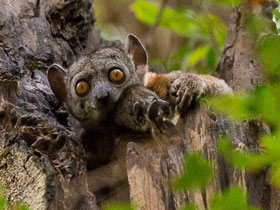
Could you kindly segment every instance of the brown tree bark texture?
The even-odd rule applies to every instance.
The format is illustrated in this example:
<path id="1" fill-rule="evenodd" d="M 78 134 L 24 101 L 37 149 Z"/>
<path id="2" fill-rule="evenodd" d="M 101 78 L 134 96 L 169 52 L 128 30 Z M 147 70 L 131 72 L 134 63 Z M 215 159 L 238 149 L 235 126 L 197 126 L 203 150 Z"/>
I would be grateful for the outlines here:
<path id="1" fill-rule="evenodd" d="M 10 201 L 24 201 L 33 209 L 95 209 L 95 199 L 88 189 L 86 175 L 86 167 L 83 159 L 84 155 L 82 147 L 76 141 L 74 133 L 67 124 L 67 114 L 51 93 L 45 74 L 47 68 L 51 63 L 56 62 L 68 66 L 84 49 L 89 44 L 93 49 L 102 44 L 99 34 L 92 26 L 94 21 L 91 0 L 73 1 L 54 0 L 49 1 L 31 0 L 17 0 L 12 2 L 8 0 L 0 0 L 0 92 L 1 132 L 0 137 L 1 141 L 0 180 L 4 187 L 5 193 Z"/>
<path id="2" fill-rule="evenodd" d="M 94 26 L 94 18 L 91 0 L 51 0 L 47 1 L 33 0 L 0 0 L 0 145 L 0 180 L 4 187 L 5 193 L 10 201 L 25 201 L 32 209 L 97 209 L 95 197 L 89 190 L 83 147 L 78 143 L 77 134 L 78 130 L 77 126 L 51 92 L 46 77 L 46 70 L 49 65 L 55 62 L 67 67 L 85 51 L 90 51 L 103 46 L 121 46 L 119 42 L 108 42 L 101 39 L 98 31 Z M 131 142 L 127 147 L 127 159 L 126 163 L 131 202 L 137 203 L 141 209 L 176 209 L 186 202 L 196 203 L 200 209 L 207 209 L 210 199 L 214 192 L 218 192 L 233 183 L 238 183 L 247 188 L 251 202 L 266 209 L 278 209 L 278 192 L 266 183 L 267 171 L 260 174 L 249 174 L 236 171 L 231 168 L 217 155 L 216 144 L 219 137 L 226 132 L 232 131 L 235 144 L 243 143 L 247 147 L 256 147 L 256 138 L 255 131 L 260 129 L 256 123 L 246 123 L 233 128 L 227 124 L 223 118 L 215 116 L 204 106 L 188 113 L 184 119 L 180 119 L 178 125 L 183 131 L 184 149 L 170 144 L 167 148 L 165 156 L 158 153 L 156 149 L 143 147 Z M 253 54 L 253 44 L 250 37 L 243 27 L 244 18 L 248 11 L 246 4 L 233 11 L 226 46 L 219 68 L 220 73 L 234 89 L 249 90 L 264 80 L 260 67 Z M 206 158 L 213 161 L 213 165 L 218 172 L 215 176 L 214 182 L 207 187 L 203 193 L 194 192 L 178 193 L 173 193 L 170 188 L 170 180 L 182 170 L 183 153 L 197 150 L 202 151 Z M 151 140 L 164 138 L 161 134 L 156 136 Z M 262 6 L 258 5 L 259 9 L 254 8 L 254 12 L 263 10 Z M 133 141 L 128 135 L 124 141 L 128 142 Z"/>

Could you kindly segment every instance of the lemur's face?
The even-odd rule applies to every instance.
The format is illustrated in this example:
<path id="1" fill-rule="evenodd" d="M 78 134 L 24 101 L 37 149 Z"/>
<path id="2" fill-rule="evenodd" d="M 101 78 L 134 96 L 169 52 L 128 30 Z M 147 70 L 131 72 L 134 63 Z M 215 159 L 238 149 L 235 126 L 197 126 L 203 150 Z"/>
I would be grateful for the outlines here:
<path id="1" fill-rule="evenodd" d="M 57 98 L 66 104 L 69 112 L 78 120 L 79 120 L 84 128 L 97 127 L 100 125 L 104 125 L 104 121 L 112 119 L 111 113 L 113 112 L 120 98 L 126 89 L 134 85 L 138 85 L 141 83 L 137 73 L 137 67 L 140 65 L 145 66 L 147 62 L 147 56 L 145 51 L 139 54 L 139 53 L 134 46 L 135 43 L 126 43 L 127 49 L 124 51 L 117 48 L 104 48 L 97 51 L 93 54 L 83 56 L 70 67 L 67 73 L 63 68 L 55 64 L 50 67 L 48 71 L 48 78 L 52 89 Z M 141 47 L 143 46 L 136 40 L 136 44 Z M 130 52 L 134 53 L 137 58 L 130 54 Z M 144 61 L 139 63 L 139 57 Z M 142 59 L 139 55 L 144 55 L 144 59 Z"/>
<path id="2" fill-rule="evenodd" d="M 70 67 L 66 83 L 68 91 L 67 95 L 66 104 L 70 113 L 82 123 L 84 127 L 93 126 L 97 126 L 102 122 L 110 117 L 116 106 L 122 94 L 125 90 L 133 85 L 141 84 L 137 76 L 134 65 L 129 57 L 122 51 L 116 48 L 106 48 L 98 51 L 92 55 L 84 56 Z"/>

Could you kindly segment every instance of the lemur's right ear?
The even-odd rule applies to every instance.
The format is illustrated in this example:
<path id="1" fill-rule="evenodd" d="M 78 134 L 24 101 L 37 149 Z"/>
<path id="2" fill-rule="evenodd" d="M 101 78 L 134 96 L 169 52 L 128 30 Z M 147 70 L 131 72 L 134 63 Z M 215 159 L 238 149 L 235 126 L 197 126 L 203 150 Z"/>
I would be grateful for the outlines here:
<path id="1" fill-rule="evenodd" d="M 66 71 L 60 65 L 56 64 L 52 64 L 48 69 L 47 72 L 48 80 L 51 88 L 56 97 L 62 102 L 65 102 L 67 94 L 66 87 L 65 79 L 66 75 Z"/>
<path id="2" fill-rule="evenodd" d="M 131 57 L 134 63 L 136 68 L 136 72 L 140 77 L 142 80 L 145 74 L 148 70 L 148 55 L 145 48 L 141 42 L 135 35 L 131 34 L 129 34 L 126 39 L 125 44 L 125 50 L 127 54 Z"/>

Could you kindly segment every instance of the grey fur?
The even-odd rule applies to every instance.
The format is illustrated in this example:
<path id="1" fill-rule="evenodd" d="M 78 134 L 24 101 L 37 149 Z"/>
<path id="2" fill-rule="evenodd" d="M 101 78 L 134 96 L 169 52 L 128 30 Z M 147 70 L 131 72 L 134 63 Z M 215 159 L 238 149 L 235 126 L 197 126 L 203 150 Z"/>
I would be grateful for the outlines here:
<path id="1" fill-rule="evenodd" d="M 145 131 L 150 128 L 149 110 L 150 105 L 156 100 L 160 101 L 158 112 L 160 111 L 160 106 L 167 103 L 159 99 L 155 93 L 143 87 L 140 76 L 147 67 L 147 54 L 139 39 L 132 35 L 128 35 L 126 43 L 126 51 L 116 48 L 103 48 L 90 55 L 83 56 L 69 68 L 67 72 L 61 67 L 55 64 L 50 67 L 48 71 L 48 76 L 51 87 L 55 95 L 66 104 L 68 111 L 80 122 L 82 127 L 87 130 L 94 129 L 99 129 L 106 128 L 106 123 L 113 122 L 121 126 L 127 127 L 134 130 L 141 131 Z M 114 68 L 120 69 L 124 72 L 125 80 L 120 84 L 114 84 L 108 79 L 109 71 Z M 75 90 L 76 84 L 81 80 L 86 80 L 90 85 L 90 91 L 87 96 L 81 97 L 77 95 Z M 147 119 L 140 123 L 134 108 L 135 103 L 141 104 L 142 115 Z M 99 100 L 102 94 L 108 94 L 108 98 L 105 103 Z M 57 82 L 55 78 L 58 74 L 60 78 L 64 75 L 64 78 Z M 66 96 L 62 97 L 64 91 Z M 59 90 L 58 86 L 62 86 Z"/>

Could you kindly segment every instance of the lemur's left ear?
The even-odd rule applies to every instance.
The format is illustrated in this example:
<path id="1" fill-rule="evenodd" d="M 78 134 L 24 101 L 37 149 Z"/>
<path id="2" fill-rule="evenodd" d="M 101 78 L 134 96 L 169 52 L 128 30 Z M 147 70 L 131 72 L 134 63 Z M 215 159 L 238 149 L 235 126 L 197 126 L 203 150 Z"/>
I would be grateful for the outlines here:
<path id="1" fill-rule="evenodd" d="M 52 64 L 48 69 L 47 71 L 48 79 L 50 86 L 52 90 L 55 95 L 61 102 L 65 102 L 67 97 L 67 90 L 65 80 L 66 76 L 66 72 L 64 69 L 64 68 L 57 64 Z"/>
<path id="2" fill-rule="evenodd" d="M 131 34 L 129 34 L 126 39 L 125 44 L 125 50 L 127 54 L 131 57 L 135 65 L 137 73 L 140 77 L 140 79 L 143 79 L 144 74 L 148 71 L 148 56 L 145 48 L 141 42 L 135 35 Z"/>

